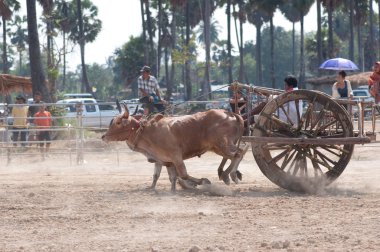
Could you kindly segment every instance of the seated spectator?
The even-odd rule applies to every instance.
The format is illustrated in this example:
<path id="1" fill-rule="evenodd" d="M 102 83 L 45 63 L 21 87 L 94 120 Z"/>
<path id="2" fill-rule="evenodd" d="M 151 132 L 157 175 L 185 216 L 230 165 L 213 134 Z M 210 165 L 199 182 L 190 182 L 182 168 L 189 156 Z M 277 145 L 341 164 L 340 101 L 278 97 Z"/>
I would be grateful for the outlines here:
<path id="1" fill-rule="evenodd" d="M 229 100 L 230 105 L 233 112 L 239 114 L 245 114 L 246 112 L 246 108 L 247 102 L 245 98 L 243 97 L 242 92 L 238 90 L 239 91 L 234 92 L 234 93 L 233 97 Z"/>
<path id="2" fill-rule="evenodd" d="M 350 82 L 350 81 L 345 79 L 346 75 L 346 72 L 344 71 L 339 71 L 337 77 L 337 82 L 334 83 L 332 87 L 332 97 L 335 98 L 339 99 L 340 98 L 352 98 L 353 94 L 352 89 Z"/>

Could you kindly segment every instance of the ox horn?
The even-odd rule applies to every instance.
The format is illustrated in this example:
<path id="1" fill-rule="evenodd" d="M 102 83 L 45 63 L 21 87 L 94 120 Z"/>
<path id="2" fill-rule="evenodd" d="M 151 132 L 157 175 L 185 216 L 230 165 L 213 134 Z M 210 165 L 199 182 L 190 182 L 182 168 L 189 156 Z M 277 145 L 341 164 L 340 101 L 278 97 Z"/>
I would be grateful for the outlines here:
<path id="1" fill-rule="evenodd" d="M 138 111 L 139 105 L 137 105 L 135 110 L 133 114 L 131 115 L 134 116 L 136 115 Z"/>
<path id="2" fill-rule="evenodd" d="M 120 103 L 118 99 L 116 99 L 116 105 L 117 109 L 119 112 L 120 114 L 122 110 L 121 107 Z"/>
<path id="3" fill-rule="evenodd" d="M 123 103 L 124 109 L 125 111 L 123 115 L 123 118 L 128 118 L 129 116 L 129 111 L 127 105 L 128 104 Z"/>

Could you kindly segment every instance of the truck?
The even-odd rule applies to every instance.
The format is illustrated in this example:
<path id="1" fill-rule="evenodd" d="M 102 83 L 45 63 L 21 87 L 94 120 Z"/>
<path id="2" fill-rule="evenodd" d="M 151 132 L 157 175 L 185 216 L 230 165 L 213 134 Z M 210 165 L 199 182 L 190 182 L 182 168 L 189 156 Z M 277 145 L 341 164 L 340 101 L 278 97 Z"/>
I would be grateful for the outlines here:
<path id="1" fill-rule="evenodd" d="M 81 117 L 82 127 L 89 127 L 101 129 L 102 128 L 108 128 L 110 121 L 120 112 L 110 103 L 108 103 L 97 101 L 93 98 L 74 98 L 70 99 L 66 99 L 57 101 L 57 106 L 63 106 L 66 112 L 65 119 L 67 123 L 78 124 L 79 117 L 77 116 L 79 115 L 78 111 L 81 111 Z"/>

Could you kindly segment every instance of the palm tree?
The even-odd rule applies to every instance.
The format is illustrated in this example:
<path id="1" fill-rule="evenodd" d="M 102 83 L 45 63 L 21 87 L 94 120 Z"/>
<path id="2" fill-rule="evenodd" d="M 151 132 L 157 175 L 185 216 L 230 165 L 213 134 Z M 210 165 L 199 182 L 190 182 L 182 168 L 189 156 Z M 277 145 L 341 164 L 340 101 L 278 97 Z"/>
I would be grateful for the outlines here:
<path id="1" fill-rule="evenodd" d="M 82 91 L 93 93 L 92 89 L 89 84 L 86 67 L 85 60 L 85 45 L 86 43 L 94 41 L 97 36 L 102 28 L 102 24 L 101 20 L 97 19 L 98 12 L 98 8 L 92 4 L 91 0 L 73 0 L 71 8 L 73 8 L 76 12 L 75 26 L 73 25 L 69 36 L 70 40 L 74 41 L 75 43 L 79 43 L 80 47 L 81 57 L 82 79 Z"/>
<path id="2" fill-rule="evenodd" d="M 376 53 L 374 39 L 374 30 L 373 11 L 373 0 L 369 0 L 369 48 L 371 52 L 370 55 L 370 60 L 371 64 L 376 61 Z"/>
<path id="3" fill-rule="evenodd" d="M 144 56 L 145 64 L 149 64 L 149 59 L 148 46 L 146 42 L 146 24 L 144 16 L 145 18 L 144 4 L 144 0 L 140 0 L 141 9 L 142 27 L 143 31 L 142 32 L 144 44 Z"/>
<path id="4" fill-rule="evenodd" d="M 242 82 L 244 78 L 247 83 L 248 81 L 246 77 L 245 79 L 244 60 L 243 39 L 243 24 L 246 22 L 247 18 L 245 3 L 245 0 L 235 0 L 234 2 L 233 9 L 233 13 L 235 21 L 235 26 L 237 42 L 239 50 L 239 58 L 240 62 L 239 67 L 239 76 L 238 81 Z M 237 25 L 236 22 L 238 18 L 239 22 L 239 26 L 240 30 L 238 33 Z M 235 9 L 235 5 L 237 4 L 239 8 L 238 12 Z M 239 39 L 239 35 L 240 33 L 240 37 Z"/>
<path id="5" fill-rule="evenodd" d="M 258 85 L 262 85 L 263 81 L 262 73 L 261 52 L 261 28 L 263 24 L 269 20 L 269 16 L 262 10 L 260 9 L 257 1 L 253 0 L 249 0 L 246 6 L 247 10 L 247 17 L 249 22 L 253 24 L 256 28 L 256 50 L 255 54 L 256 64 L 256 82 Z"/>
<path id="6" fill-rule="evenodd" d="M 302 84 L 304 83 L 305 79 L 305 68 L 304 47 L 304 16 L 306 16 L 315 0 L 295 0 L 297 1 L 293 1 L 293 3 L 296 8 L 299 12 L 300 16 L 301 31 L 300 32 L 301 36 L 300 47 L 301 45 L 300 54 L 300 73 L 299 80 L 300 86 L 298 87 L 302 88 Z"/>
<path id="7" fill-rule="evenodd" d="M 11 19 L 12 12 L 17 11 L 20 9 L 20 5 L 18 1 L 14 0 L 3 0 L 5 1 L 1 1 L 3 11 L 1 11 L 2 13 L 3 35 L 3 52 L 2 56 L 3 62 L 3 73 L 8 73 L 9 71 L 8 59 L 7 52 L 7 20 Z"/>
<path id="8" fill-rule="evenodd" d="M 273 19 L 274 13 L 279 5 L 284 1 L 282 0 L 274 0 L 270 1 L 264 0 L 259 0 L 258 2 L 257 0 L 260 9 L 266 13 L 269 17 L 270 27 L 270 32 L 271 42 L 270 49 L 271 47 L 270 54 L 271 64 L 270 71 L 272 88 L 275 88 L 275 78 L 274 57 L 274 30 Z"/>
<path id="9" fill-rule="evenodd" d="M 63 54 L 63 70 L 62 87 L 63 91 L 65 89 L 66 81 L 66 48 L 67 40 L 66 36 L 70 31 L 71 30 L 74 23 L 70 17 L 75 16 L 75 15 L 70 7 L 69 3 L 64 0 L 61 0 L 56 2 L 56 8 L 57 12 L 55 14 L 58 21 L 57 23 L 58 27 L 62 32 Z"/>
<path id="10" fill-rule="evenodd" d="M 233 78 L 232 71 L 233 64 L 231 54 L 231 0 L 227 0 L 226 12 L 227 18 L 227 45 L 228 57 L 227 61 L 228 65 L 228 82 L 231 83 L 233 82 Z"/>
<path id="11" fill-rule="evenodd" d="M 154 34 L 152 20 L 150 8 L 150 1 L 146 0 L 145 3 L 146 21 L 147 35 L 148 33 L 149 39 L 149 60 L 148 64 L 151 65 L 152 65 L 153 62 L 151 58 L 151 54 L 153 59 L 155 54 L 154 49 L 154 45 L 153 40 Z M 152 62 L 151 64 L 151 60 Z M 154 67 L 153 68 L 154 70 Z"/>
<path id="12" fill-rule="evenodd" d="M 321 65 L 323 56 L 322 55 L 322 33 L 321 8 L 321 0 L 317 0 L 316 2 L 317 8 L 317 62 L 319 67 Z M 318 71 L 318 75 L 320 75 L 320 71 Z"/>
<path id="13" fill-rule="evenodd" d="M 291 22 L 293 27 L 292 28 L 292 74 L 295 75 L 295 28 L 295 23 L 300 21 L 301 17 L 300 18 L 300 13 L 296 7 L 293 3 L 294 2 L 288 2 L 278 6 L 285 17 L 287 19 Z"/>
<path id="14" fill-rule="evenodd" d="M 349 14 L 350 32 L 349 49 L 349 59 L 353 61 L 354 61 L 354 0 L 349 0 Z"/>
<path id="15" fill-rule="evenodd" d="M 49 102 L 51 101 L 48 90 L 46 85 L 46 81 L 42 66 L 41 59 L 40 46 L 37 25 L 36 4 L 36 0 L 27 0 L 27 14 L 28 26 L 29 48 L 29 53 L 31 73 L 32 81 L 32 85 L 33 93 L 40 91 L 42 94 L 44 101 Z"/>
<path id="16" fill-rule="evenodd" d="M 21 76 L 23 75 L 22 70 L 22 55 L 23 53 L 26 49 L 26 45 L 28 40 L 27 29 L 23 27 L 23 24 L 25 24 L 27 19 L 26 16 L 20 17 L 22 16 L 16 15 L 12 24 L 13 27 L 16 27 L 15 31 L 11 33 L 11 43 L 15 46 L 17 51 L 19 54 L 19 75 Z"/>
<path id="17" fill-rule="evenodd" d="M 375 1 L 378 5 L 378 29 L 380 32 L 380 0 L 375 0 Z M 378 39 L 378 46 L 377 51 L 378 49 L 378 55 L 380 55 L 380 39 Z"/>
<path id="18" fill-rule="evenodd" d="M 38 0 L 38 1 L 41 5 L 43 8 L 43 13 L 44 21 L 46 24 L 47 46 L 47 68 L 48 82 L 50 95 L 53 99 L 55 92 L 56 94 L 56 81 L 57 75 L 55 74 L 54 73 L 57 67 L 55 64 L 53 44 L 54 24 L 54 19 L 53 14 L 52 16 L 54 6 L 53 1 L 54 0 Z"/>
<path id="19" fill-rule="evenodd" d="M 368 10 L 368 1 L 366 0 L 361 0 L 363 1 L 356 0 L 355 3 L 355 10 L 354 23 L 356 27 L 357 31 L 356 33 L 357 37 L 358 58 L 357 63 L 359 64 L 359 68 L 362 68 L 363 72 L 364 70 L 364 63 L 363 54 L 362 49 L 363 51 L 362 44 L 362 37 L 361 28 L 364 24 L 366 21 L 367 14 Z"/>
<path id="20" fill-rule="evenodd" d="M 325 8 L 327 10 L 328 16 L 328 57 L 331 58 L 335 57 L 335 53 L 333 39 L 333 13 L 334 9 L 340 6 L 343 2 L 342 0 L 321 0 L 322 4 Z"/>
<path id="21" fill-rule="evenodd" d="M 210 94 L 210 86 L 209 88 L 210 80 L 210 68 L 211 54 L 210 50 L 211 46 L 210 28 L 211 24 L 210 20 L 211 12 L 211 5 L 210 1 L 205 0 L 204 13 L 204 33 L 206 57 L 205 76 L 205 82 L 203 83 L 203 87 L 202 89 L 204 98 L 211 95 Z"/>

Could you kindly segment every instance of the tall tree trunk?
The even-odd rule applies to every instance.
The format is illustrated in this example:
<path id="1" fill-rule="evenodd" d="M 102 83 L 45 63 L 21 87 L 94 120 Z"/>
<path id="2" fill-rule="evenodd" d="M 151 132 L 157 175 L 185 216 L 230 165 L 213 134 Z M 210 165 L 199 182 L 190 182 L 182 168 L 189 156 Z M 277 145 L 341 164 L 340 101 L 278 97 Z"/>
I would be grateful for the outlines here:
<path id="1" fill-rule="evenodd" d="M 301 13 L 300 26 L 301 26 L 300 31 L 300 70 L 299 83 L 298 87 L 301 89 L 303 84 L 305 80 L 305 67 L 304 48 L 304 15 L 305 14 Z"/>
<path id="2" fill-rule="evenodd" d="M 62 90 L 65 90 L 66 82 L 66 32 L 63 32 L 63 77 L 62 86 Z"/>
<path id="3" fill-rule="evenodd" d="M 168 47 L 166 47 L 168 46 L 164 47 L 164 56 L 165 60 L 164 58 L 165 64 L 165 76 L 166 86 L 170 85 L 169 82 L 170 82 L 169 77 L 169 58 Z"/>
<path id="4" fill-rule="evenodd" d="M 190 57 L 190 47 L 189 49 L 190 43 L 190 31 L 191 33 L 190 24 L 190 8 L 189 1 L 187 1 L 186 6 L 186 43 L 187 53 L 185 63 L 185 76 L 186 96 L 186 100 L 192 100 L 193 96 L 192 95 L 192 88 L 190 74 L 190 60 L 189 55 Z"/>
<path id="5" fill-rule="evenodd" d="M 239 79 L 240 83 L 241 81 L 242 83 L 245 78 L 245 82 L 248 83 L 248 81 L 245 77 L 244 63 L 244 59 L 243 42 L 243 24 L 241 20 L 239 18 L 240 32 L 240 36 L 239 51 L 240 55 L 239 60 L 240 58 L 239 75 Z"/>
<path id="6" fill-rule="evenodd" d="M 357 38 L 358 58 L 357 63 L 359 64 L 359 68 L 361 68 L 363 72 L 364 71 L 364 67 L 362 53 L 363 47 L 362 49 L 361 36 L 361 27 L 360 23 L 358 23 L 356 29 L 357 27 Z M 358 1 L 355 1 L 355 8 L 359 10 Z"/>
<path id="7" fill-rule="evenodd" d="M 162 21 L 162 0 L 158 0 L 158 4 L 157 2 L 158 8 L 158 33 L 157 58 L 156 63 L 157 65 L 156 70 L 157 68 L 157 72 L 156 75 L 158 80 L 160 77 L 161 58 L 162 42 Z"/>
<path id="8" fill-rule="evenodd" d="M 50 95 L 53 101 L 55 101 L 56 87 L 56 77 L 53 73 L 55 69 L 54 55 L 53 40 L 52 36 L 53 32 L 53 26 L 51 18 L 51 13 L 48 13 L 48 18 L 46 23 L 47 27 L 47 59 L 48 79 L 49 89 Z"/>
<path id="9" fill-rule="evenodd" d="M 321 24 L 322 26 L 321 15 L 321 0 L 317 0 L 317 55 L 318 65 L 319 67 L 322 63 L 323 58 L 322 53 L 322 29 Z M 322 75 L 321 74 L 321 72 L 318 68 L 318 76 Z"/>
<path id="10" fill-rule="evenodd" d="M 3 72 L 4 74 L 8 74 L 9 70 L 8 69 L 7 52 L 7 44 L 6 40 L 7 36 L 7 30 L 6 21 L 4 17 L 2 17 L 3 31 L 3 52 L 2 56 L 3 60 Z"/>
<path id="11" fill-rule="evenodd" d="M 380 34 L 380 1 L 378 1 L 378 30 Z M 378 55 L 380 55 L 380 35 L 379 33 L 378 44 Z"/>
<path id="12" fill-rule="evenodd" d="M 209 1 L 205 1 L 204 18 L 204 32 L 206 55 L 205 77 L 205 80 L 203 84 L 203 91 L 204 99 L 211 98 L 210 89 L 210 63 L 211 59 L 210 54 L 211 45 L 210 30 L 210 15 L 211 5 L 210 7 L 211 2 Z"/>
<path id="13" fill-rule="evenodd" d="M 275 88 L 275 77 L 274 60 L 274 32 L 273 17 L 271 17 L 270 20 L 270 76 L 271 80 L 272 88 Z"/>
<path id="14" fill-rule="evenodd" d="M 22 52 L 20 49 L 19 54 L 19 75 L 22 76 L 23 76 L 22 67 Z"/>
<path id="15" fill-rule="evenodd" d="M 145 16 L 144 9 L 144 0 L 140 0 L 141 8 L 142 27 L 143 31 L 142 32 L 144 47 L 144 64 L 148 65 L 149 63 L 149 59 L 148 46 L 146 36 L 146 24 L 144 16 Z"/>
<path id="16" fill-rule="evenodd" d="M 295 22 L 292 22 L 292 74 L 295 75 Z"/>
<path id="17" fill-rule="evenodd" d="M 373 12 L 373 0 L 369 0 L 369 41 L 369 45 L 371 52 L 369 55 L 370 55 L 370 64 L 372 65 L 376 60 L 376 54 L 374 38 L 374 31 Z"/>
<path id="18" fill-rule="evenodd" d="M 150 9 L 149 1 L 145 1 L 145 10 L 147 18 L 147 33 L 149 37 L 149 50 L 148 52 L 149 56 L 149 60 L 151 60 L 151 56 L 149 55 L 154 55 L 154 49 L 153 36 L 152 21 Z M 149 64 L 151 64 L 150 61 Z M 154 69 L 153 67 L 152 69 Z M 155 72 L 154 74 L 156 74 Z"/>
<path id="19" fill-rule="evenodd" d="M 43 72 L 42 64 L 41 60 L 40 47 L 38 32 L 37 26 L 36 7 L 36 0 L 27 0 L 27 15 L 28 27 L 29 49 L 29 54 L 30 64 L 32 83 L 33 94 L 38 91 L 42 93 L 42 97 L 45 102 L 50 102 L 51 100 L 47 87 L 45 83 L 45 76 Z"/>
<path id="20" fill-rule="evenodd" d="M 349 15 L 350 31 L 349 48 L 349 59 L 352 61 L 354 61 L 354 23 L 353 25 L 354 17 L 354 0 L 349 0 L 349 7 L 350 11 Z"/>
<path id="21" fill-rule="evenodd" d="M 238 30 L 237 23 L 237 18 L 235 14 L 234 17 L 234 24 L 236 37 L 237 43 L 238 48 L 240 49 L 240 43 Z M 235 6 L 234 4 L 233 7 L 233 13 L 236 13 Z"/>
<path id="22" fill-rule="evenodd" d="M 81 58 L 82 74 L 82 91 L 90 93 L 95 97 L 95 95 L 92 90 L 89 84 L 87 73 L 87 71 L 85 61 L 85 40 L 83 28 L 83 20 L 82 13 L 81 0 L 77 0 L 78 21 L 79 23 L 79 41 Z"/>
<path id="23" fill-rule="evenodd" d="M 263 80 L 262 76 L 262 72 L 261 55 L 261 26 L 257 25 L 256 28 L 256 85 L 263 85 L 262 80 Z"/>
<path id="24" fill-rule="evenodd" d="M 228 67 L 228 82 L 231 83 L 233 82 L 233 78 L 232 69 L 233 65 L 232 64 L 231 45 L 231 0 L 227 0 L 227 7 L 226 11 L 227 17 L 227 43 L 228 57 L 227 61 Z"/>
<path id="25" fill-rule="evenodd" d="M 333 5 L 333 1 L 329 1 L 328 8 L 328 54 L 329 58 L 333 58 L 334 56 L 334 51 L 333 34 L 333 22 L 332 15 Z"/>
<path id="26" fill-rule="evenodd" d="M 173 60 L 173 53 L 175 49 L 176 43 L 176 22 L 177 18 L 176 13 L 176 7 L 174 4 L 172 7 L 172 14 L 171 33 L 172 37 L 171 52 L 172 56 L 171 57 L 171 65 L 170 80 L 167 86 L 167 90 L 166 97 L 168 101 L 172 95 L 173 88 L 173 84 L 175 83 L 174 79 L 175 75 L 175 67 L 176 63 Z"/>

